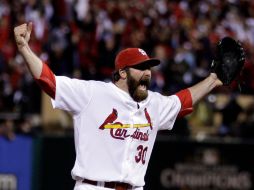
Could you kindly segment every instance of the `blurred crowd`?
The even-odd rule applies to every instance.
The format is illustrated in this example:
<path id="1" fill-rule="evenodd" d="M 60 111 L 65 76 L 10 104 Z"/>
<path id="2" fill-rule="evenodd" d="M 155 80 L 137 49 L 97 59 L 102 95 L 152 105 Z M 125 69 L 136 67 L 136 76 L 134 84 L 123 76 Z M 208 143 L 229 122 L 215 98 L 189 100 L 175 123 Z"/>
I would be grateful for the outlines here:
<path id="1" fill-rule="evenodd" d="M 250 0 L 21 0 L 17 1 L 11 0 L 0 0 L 0 122 L 0 133 L 10 126 L 19 131 L 26 133 L 33 134 L 33 125 L 39 125 L 38 122 L 31 122 L 29 118 L 36 118 L 41 112 L 41 91 L 33 80 L 26 67 L 23 58 L 18 54 L 13 36 L 13 27 L 26 22 L 33 22 L 33 33 L 29 44 L 33 50 L 43 61 L 49 65 L 56 75 L 63 75 L 83 79 L 91 79 L 109 81 L 114 67 L 114 59 L 118 51 L 127 47 L 139 47 L 145 49 L 150 56 L 159 58 L 162 63 L 153 70 L 153 77 L 151 89 L 169 95 L 194 84 L 208 75 L 210 66 L 213 59 L 216 45 L 220 39 L 226 36 L 230 36 L 240 41 L 246 52 L 245 68 L 240 78 L 229 87 L 218 88 L 214 93 L 239 94 L 239 82 L 241 86 L 241 94 L 254 95 L 254 1 Z M 252 105 L 245 109 L 230 109 L 231 101 L 225 108 L 229 106 L 230 113 L 235 112 L 245 113 L 251 119 L 242 121 L 239 125 L 254 126 L 254 113 Z M 176 134 L 185 135 L 190 135 L 191 118 L 187 118 L 177 122 Z M 215 134 L 226 136 L 232 134 L 231 128 L 221 124 Z M 233 121 L 234 116 L 225 116 L 225 110 L 212 106 L 212 112 L 220 112 L 222 116 Z M 204 100 L 206 109 L 216 101 L 216 96 Z M 236 132 L 234 136 L 241 136 L 242 132 Z M 231 125 L 231 121 L 226 124 Z"/>

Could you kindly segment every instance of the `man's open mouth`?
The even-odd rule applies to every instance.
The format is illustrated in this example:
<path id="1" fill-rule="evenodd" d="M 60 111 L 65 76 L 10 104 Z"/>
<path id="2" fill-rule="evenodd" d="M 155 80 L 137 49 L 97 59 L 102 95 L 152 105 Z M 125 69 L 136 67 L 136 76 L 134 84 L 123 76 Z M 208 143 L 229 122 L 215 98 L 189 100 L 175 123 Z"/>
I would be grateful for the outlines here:
<path id="1" fill-rule="evenodd" d="M 140 82 L 138 88 L 141 90 L 147 90 L 149 86 L 149 80 L 143 80 L 141 81 Z"/>

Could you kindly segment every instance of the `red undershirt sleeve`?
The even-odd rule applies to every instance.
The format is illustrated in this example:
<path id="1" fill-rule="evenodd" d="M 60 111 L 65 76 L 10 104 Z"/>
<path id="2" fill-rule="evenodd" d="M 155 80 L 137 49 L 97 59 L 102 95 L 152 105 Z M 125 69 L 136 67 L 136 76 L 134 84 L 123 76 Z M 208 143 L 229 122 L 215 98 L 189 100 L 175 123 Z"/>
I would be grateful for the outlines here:
<path id="1" fill-rule="evenodd" d="M 48 66 L 47 64 L 43 63 L 42 73 L 41 74 L 39 79 L 35 78 L 35 80 L 44 92 L 48 94 L 51 98 L 55 99 L 56 87 L 56 81 L 55 76 L 51 70 Z"/>
<path id="2" fill-rule="evenodd" d="M 176 94 L 180 100 L 181 102 L 181 108 L 180 112 L 179 112 L 177 117 L 180 118 L 185 116 L 193 112 L 192 98 L 189 89 L 185 89 L 183 90 L 182 90 L 176 93 Z"/>

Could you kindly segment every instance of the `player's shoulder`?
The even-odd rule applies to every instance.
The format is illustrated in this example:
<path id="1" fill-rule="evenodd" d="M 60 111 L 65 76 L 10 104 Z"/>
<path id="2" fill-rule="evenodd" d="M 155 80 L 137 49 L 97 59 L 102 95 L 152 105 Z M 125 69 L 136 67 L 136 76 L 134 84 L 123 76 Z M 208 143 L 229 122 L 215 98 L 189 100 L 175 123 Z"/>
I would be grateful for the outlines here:
<path id="1" fill-rule="evenodd" d="M 158 92 L 149 90 L 148 93 L 151 98 L 155 98 L 164 97 L 168 97 Z"/>
<path id="2" fill-rule="evenodd" d="M 94 91 L 95 90 L 99 90 L 101 91 L 106 90 L 109 88 L 110 88 L 109 82 L 100 81 L 94 80 L 87 80 L 75 78 L 72 78 L 64 76 L 57 76 L 56 79 L 56 86 L 59 88 L 71 88 L 82 89 L 87 91 L 89 89 Z"/>
<path id="3" fill-rule="evenodd" d="M 110 89 L 110 87 L 112 83 L 110 82 L 105 81 L 93 80 L 80 80 L 80 82 L 87 86 L 90 86 L 92 89 L 100 91 L 103 90 L 107 90 L 109 87 Z"/>
<path id="4" fill-rule="evenodd" d="M 152 91 L 148 91 L 150 99 L 154 100 L 155 101 L 163 101 L 172 100 L 176 100 L 177 98 L 178 97 L 174 94 L 170 95 L 172 94 L 162 94 L 158 92 Z"/>
<path id="5" fill-rule="evenodd" d="M 90 83 L 91 83 L 91 84 L 96 86 L 99 87 L 108 87 L 113 83 L 105 81 L 91 80 L 86 81 Z"/>
<path id="6" fill-rule="evenodd" d="M 86 80 L 77 78 L 73 78 L 66 76 L 56 76 L 56 80 L 65 82 L 77 83 L 84 84 L 89 84 L 94 85 L 103 86 L 107 84 L 107 82 L 94 80 Z"/>

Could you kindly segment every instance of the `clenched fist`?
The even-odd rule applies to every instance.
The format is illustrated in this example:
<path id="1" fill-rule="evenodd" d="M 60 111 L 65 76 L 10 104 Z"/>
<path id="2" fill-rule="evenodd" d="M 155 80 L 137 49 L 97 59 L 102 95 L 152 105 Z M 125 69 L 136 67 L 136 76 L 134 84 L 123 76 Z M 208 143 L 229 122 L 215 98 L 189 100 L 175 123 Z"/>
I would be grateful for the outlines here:
<path id="1" fill-rule="evenodd" d="M 28 23 L 27 25 L 27 23 L 20 25 L 14 28 L 14 33 L 17 46 L 19 50 L 20 51 L 21 51 L 23 47 L 27 45 L 30 38 L 30 36 L 32 29 L 32 22 Z"/>

